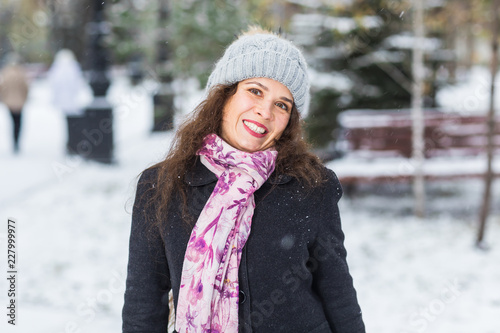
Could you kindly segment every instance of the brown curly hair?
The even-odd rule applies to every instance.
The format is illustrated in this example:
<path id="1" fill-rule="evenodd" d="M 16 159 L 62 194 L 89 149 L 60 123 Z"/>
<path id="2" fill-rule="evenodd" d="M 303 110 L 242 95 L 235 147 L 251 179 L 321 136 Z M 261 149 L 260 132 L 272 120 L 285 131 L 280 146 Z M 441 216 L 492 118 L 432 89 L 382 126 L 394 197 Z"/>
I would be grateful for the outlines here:
<path id="1" fill-rule="evenodd" d="M 156 224 L 162 224 L 167 212 L 168 203 L 173 196 L 180 194 L 183 204 L 182 210 L 184 218 L 187 223 L 192 222 L 187 209 L 187 202 L 185 178 L 185 174 L 195 165 L 197 157 L 196 153 L 201 147 L 203 140 L 208 134 L 215 133 L 220 136 L 224 107 L 229 98 L 234 95 L 238 87 L 238 83 L 230 85 L 217 85 L 211 89 L 206 99 L 197 106 L 190 117 L 180 126 L 171 145 L 169 152 L 165 159 L 149 168 L 157 170 L 156 188 L 151 197 L 151 202 L 155 208 L 155 215 Z M 275 148 L 278 152 L 276 163 L 275 173 L 279 175 L 289 175 L 303 182 L 305 186 L 314 187 L 322 183 L 325 179 L 324 168 L 317 156 L 309 152 L 309 146 L 304 140 L 302 127 L 302 120 L 294 104 L 293 106 L 288 124 L 280 138 L 275 143 Z"/>

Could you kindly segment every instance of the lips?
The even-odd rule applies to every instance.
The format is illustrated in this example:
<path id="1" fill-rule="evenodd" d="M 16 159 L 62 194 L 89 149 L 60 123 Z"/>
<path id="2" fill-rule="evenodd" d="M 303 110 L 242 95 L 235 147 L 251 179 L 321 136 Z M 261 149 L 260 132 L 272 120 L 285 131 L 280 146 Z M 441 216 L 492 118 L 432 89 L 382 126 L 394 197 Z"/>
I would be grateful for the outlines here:
<path id="1" fill-rule="evenodd" d="M 268 132 L 268 129 L 263 125 L 257 122 L 250 120 L 244 119 L 243 122 L 244 128 L 252 135 L 259 138 L 265 137 Z"/>

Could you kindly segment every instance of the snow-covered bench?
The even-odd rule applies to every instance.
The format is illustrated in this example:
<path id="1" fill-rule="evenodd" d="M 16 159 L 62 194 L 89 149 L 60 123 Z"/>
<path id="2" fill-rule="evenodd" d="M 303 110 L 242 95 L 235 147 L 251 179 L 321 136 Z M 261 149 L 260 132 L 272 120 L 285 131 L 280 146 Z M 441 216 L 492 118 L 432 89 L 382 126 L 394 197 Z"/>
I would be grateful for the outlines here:
<path id="1" fill-rule="evenodd" d="M 410 110 L 351 110 L 341 113 L 338 118 L 341 129 L 337 145 L 344 157 L 327 163 L 345 184 L 361 182 L 388 181 L 406 181 L 411 179 L 415 168 L 415 162 L 411 159 L 412 149 L 412 133 L 411 114 Z M 484 174 L 486 167 L 486 125 L 485 116 L 433 110 L 425 110 L 424 114 L 425 124 L 425 155 L 424 172 L 426 179 L 450 179 L 466 177 L 478 177 Z M 496 117 L 496 121 L 494 142 L 496 147 L 496 154 L 500 153 L 500 117 Z M 496 176 L 500 175 L 500 161 L 495 161 L 494 168 Z"/>

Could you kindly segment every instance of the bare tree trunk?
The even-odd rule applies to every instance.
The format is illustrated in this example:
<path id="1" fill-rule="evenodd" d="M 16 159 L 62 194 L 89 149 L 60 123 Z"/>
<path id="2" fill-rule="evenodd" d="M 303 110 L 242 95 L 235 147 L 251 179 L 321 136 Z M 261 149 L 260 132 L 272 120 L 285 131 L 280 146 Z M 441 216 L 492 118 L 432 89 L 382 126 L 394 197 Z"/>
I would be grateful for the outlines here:
<path id="1" fill-rule="evenodd" d="M 2 50 L 2 54 L 0 56 L 0 66 L 4 64 L 2 61 L 4 56 L 9 52 L 11 52 L 13 47 L 10 45 L 9 38 L 9 31 L 11 30 L 11 26 L 14 13 L 14 11 L 9 4 L 9 6 L 2 4 L 0 7 L 0 20 L 2 27 L 0 30 L 0 50 Z"/>
<path id="2" fill-rule="evenodd" d="M 493 140 L 494 136 L 494 129 L 495 125 L 494 120 L 495 111 L 494 106 L 495 82 L 498 65 L 498 30 L 500 26 L 498 11 L 500 4 L 500 0 L 494 0 L 492 3 L 492 43 L 491 45 L 492 49 L 491 72 L 490 101 L 489 110 L 487 118 L 487 169 L 484 176 L 484 184 L 485 184 L 479 218 L 479 229 L 476 242 L 476 246 L 482 248 L 487 218 L 489 214 L 491 198 L 491 188 L 493 180 L 493 172 L 492 168 L 494 144 Z"/>
<path id="3" fill-rule="evenodd" d="M 466 34 L 466 53 L 465 66 L 467 70 L 471 69 L 473 62 L 474 55 L 475 49 L 475 36 L 473 32 L 473 25 L 475 24 L 475 20 L 473 7 L 475 1 L 465 1 L 465 11 L 467 16 L 466 29 L 465 28 Z"/>
<path id="4" fill-rule="evenodd" d="M 416 39 L 413 47 L 412 72 L 413 77 L 412 94 L 412 126 L 413 134 L 412 138 L 414 166 L 415 165 L 413 190 L 414 194 L 415 202 L 414 212 L 417 217 L 423 217 L 425 213 L 425 190 L 423 166 L 424 164 L 424 117 L 422 108 L 423 102 L 423 91 L 424 69 L 423 58 L 424 18 L 424 0 L 413 0 L 414 14 L 414 22 L 413 22 L 415 37 Z"/>

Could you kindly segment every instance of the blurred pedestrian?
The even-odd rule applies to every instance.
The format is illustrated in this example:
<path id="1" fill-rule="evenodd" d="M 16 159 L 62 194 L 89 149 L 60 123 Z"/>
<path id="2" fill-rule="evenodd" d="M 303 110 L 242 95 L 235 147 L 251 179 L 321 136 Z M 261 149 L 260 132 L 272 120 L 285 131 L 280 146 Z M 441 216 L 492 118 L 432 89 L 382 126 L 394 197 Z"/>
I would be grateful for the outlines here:
<path id="1" fill-rule="evenodd" d="M 85 128 L 82 124 L 84 121 L 84 112 L 85 104 L 83 96 L 88 86 L 80 66 L 72 51 L 67 49 L 63 49 L 58 51 L 48 72 L 47 77 L 51 92 L 51 99 L 54 106 L 65 114 L 67 125 L 67 140 L 66 149 L 69 154 L 75 154 L 79 142 L 82 138 L 81 131 Z"/>
<path id="2" fill-rule="evenodd" d="M 22 112 L 28 95 L 29 87 L 26 73 L 23 67 L 19 62 L 19 58 L 16 54 L 7 55 L 7 65 L 0 71 L 0 99 L 7 107 L 9 109 L 13 125 L 13 148 L 15 153 L 19 153 L 19 143 L 22 121 Z"/>
<path id="3" fill-rule="evenodd" d="M 307 114 L 310 93 L 307 65 L 300 50 L 287 40 L 261 29 L 252 29 L 231 44 L 216 65 L 208 80 L 206 97 L 179 129 L 166 159 L 144 171 L 139 181 L 133 210 L 123 320 L 123 332 L 167 332 L 169 310 L 175 307 L 175 328 L 177 332 L 246 332 L 269 333 L 273 332 L 364 333 L 365 329 L 352 280 L 346 260 L 346 253 L 337 202 L 342 196 L 341 185 L 333 172 L 323 166 L 317 156 L 310 153 L 302 135 L 301 115 Z M 167 302 L 170 290 L 173 294 L 173 303 Z"/>

